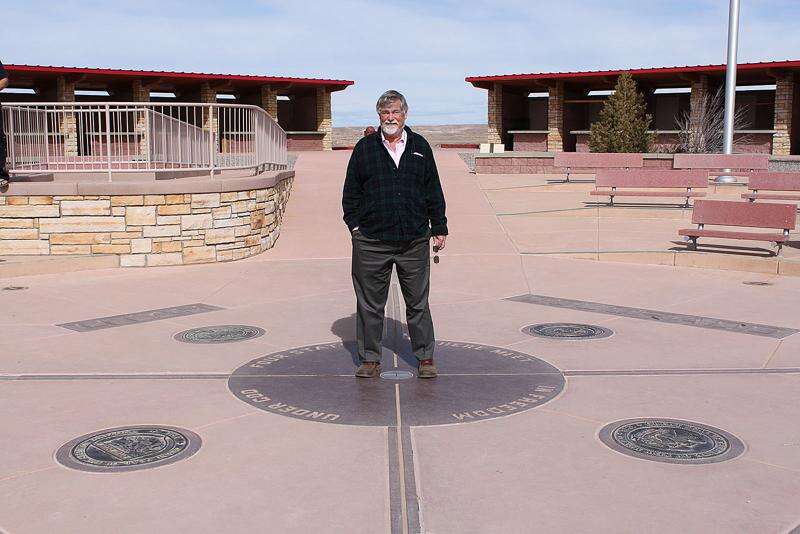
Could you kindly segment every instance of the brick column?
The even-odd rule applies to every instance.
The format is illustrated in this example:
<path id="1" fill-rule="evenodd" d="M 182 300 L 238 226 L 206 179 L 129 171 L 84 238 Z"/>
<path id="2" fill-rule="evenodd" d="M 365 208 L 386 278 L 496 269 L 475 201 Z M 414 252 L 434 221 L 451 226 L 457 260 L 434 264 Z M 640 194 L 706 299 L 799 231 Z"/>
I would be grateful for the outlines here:
<path id="1" fill-rule="evenodd" d="M 63 135 L 63 156 L 74 157 L 78 157 L 78 135 L 76 114 L 64 110 L 58 117 L 59 132 Z M 75 83 L 62 76 L 57 78 L 56 83 L 56 100 L 59 102 L 75 102 Z"/>
<path id="2" fill-rule="evenodd" d="M 137 79 L 133 81 L 131 91 L 131 97 L 133 102 L 150 102 L 150 88 Z"/>
<path id="3" fill-rule="evenodd" d="M 547 150 L 550 152 L 563 152 L 564 146 L 564 86 L 563 82 L 559 82 L 549 87 L 548 106 L 548 121 Z"/>
<path id="4" fill-rule="evenodd" d="M 260 105 L 277 123 L 278 119 L 278 108 L 277 91 L 272 89 L 272 87 L 268 85 L 263 85 L 260 89 Z"/>
<path id="5" fill-rule="evenodd" d="M 145 158 L 149 159 L 150 152 L 148 112 L 136 112 L 135 132 L 138 138 L 138 153 Z M 150 102 L 150 89 L 139 80 L 132 81 L 131 92 L 131 102 Z"/>
<path id="6" fill-rule="evenodd" d="M 503 108 L 502 85 L 496 82 L 488 91 L 488 128 L 487 143 L 502 143 L 503 133 Z"/>
<path id="7" fill-rule="evenodd" d="M 690 122 L 692 126 L 696 125 L 699 121 L 704 106 L 709 95 L 709 88 L 708 77 L 703 75 L 691 83 L 690 106 Z"/>
<path id="8" fill-rule="evenodd" d="M 202 130 L 210 132 L 209 141 L 213 147 L 213 151 L 215 156 L 219 154 L 221 144 L 218 132 L 218 109 L 210 108 L 204 108 L 202 115 Z M 199 102 L 202 104 L 211 104 L 216 103 L 216 90 L 212 89 L 208 82 L 204 82 L 200 85 L 199 92 Z M 213 164 L 216 166 L 216 162 Z"/>
<path id="9" fill-rule="evenodd" d="M 318 132 L 326 132 L 322 139 L 323 146 L 323 150 L 332 150 L 332 131 L 331 108 L 331 94 L 325 87 L 318 87 L 316 91 L 316 128 Z"/>
<path id="10" fill-rule="evenodd" d="M 773 135 L 772 152 L 773 155 L 790 155 L 792 132 L 792 121 L 793 111 L 795 83 L 792 72 L 777 79 L 776 84 L 774 108 L 774 128 L 777 132 Z"/>
<path id="11" fill-rule="evenodd" d="M 216 104 L 216 90 L 212 89 L 208 82 L 203 82 L 200 87 L 199 95 L 200 99 L 200 103 L 207 104 Z M 217 114 L 214 110 L 210 112 L 206 110 L 203 115 L 203 129 L 208 130 L 217 131 L 218 121 Z"/>

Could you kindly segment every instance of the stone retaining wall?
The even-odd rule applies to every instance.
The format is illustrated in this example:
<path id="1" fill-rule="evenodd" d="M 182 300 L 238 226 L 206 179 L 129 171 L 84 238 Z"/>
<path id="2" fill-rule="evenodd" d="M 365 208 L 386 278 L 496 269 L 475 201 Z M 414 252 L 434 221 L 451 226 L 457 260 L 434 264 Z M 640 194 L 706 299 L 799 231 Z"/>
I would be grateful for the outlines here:
<path id="1" fill-rule="evenodd" d="M 508 152 L 493 154 L 474 154 L 474 171 L 479 174 L 563 174 L 565 169 L 553 166 L 555 152 Z M 769 171 L 791 171 L 800 170 L 800 156 L 773 156 L 770 158 Z M 673 168 L 673 154 L 644 154 L 644 167 L 669 169 Z M 572 168 L 570 172 L 581 174 L 595 174 L 596 168 Z"/>
<path id="2" fill-rule="evenodd" d="M 0 255 L 87 255 L 118 254 L 121 266 L 143 266 L 176 265 L 236 260 L 257 254 L 272 247 L 279 235 L 282 216 L 290 193 L 294 172 L 283 172 L 271 180 L 250 179 L 251 188 L 229 191 L 219 191 L 222 180 L 208 181 L 218 191 L 182 193 L 159 193 L 155 183 L 151 193 L 131 194 L 86 194 L 74 195 L 14 194 L 0 197 Z M 187 190 L 203 190 L 202 184 L 194 183 Z M 131 184 L 120 184 L 122 189 L 136 190 Z M 44 190 L 48 184 L 35 184 Z M 173 190 L 177 184 L 169 184 Z"/>

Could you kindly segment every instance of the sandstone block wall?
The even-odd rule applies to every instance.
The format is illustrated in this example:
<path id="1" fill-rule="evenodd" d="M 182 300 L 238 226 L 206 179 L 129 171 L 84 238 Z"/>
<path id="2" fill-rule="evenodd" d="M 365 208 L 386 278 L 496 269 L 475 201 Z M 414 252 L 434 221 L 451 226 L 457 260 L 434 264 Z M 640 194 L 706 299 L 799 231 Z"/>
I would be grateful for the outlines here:
<path id="1" fill-rule="evenodd" d="M 20 195 L 0 197 L 0 255 L 79 255 L 118 254 L 121 266 L 142 266 L 175 265 L 235 260 L 254 255 L 272 247 L 279 236 L 282 217 L 291 189 L 293 177 L 287 177 L 268 188 L 223 192 L 171 194 L 95 195 Z"/>

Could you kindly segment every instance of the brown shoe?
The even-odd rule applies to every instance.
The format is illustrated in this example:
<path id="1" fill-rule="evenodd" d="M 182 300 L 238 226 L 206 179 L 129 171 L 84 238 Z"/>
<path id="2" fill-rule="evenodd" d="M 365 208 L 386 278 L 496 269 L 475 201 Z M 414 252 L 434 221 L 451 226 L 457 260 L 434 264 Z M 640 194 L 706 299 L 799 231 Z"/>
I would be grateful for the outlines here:
<path id="1" fill-rule="evenodd" d="M 438 372 L 434 364 L 433 359 L 419 360 L 418 374 L 418 378 L 433 378 L 437 377 Z"/>
<path id="2" fill-rule="evenodd" d="M 363 362 L 357 369 L 355 373 L 355 377 L 362 378 L 374 378 L 380 375 L 380 362 Z"/>

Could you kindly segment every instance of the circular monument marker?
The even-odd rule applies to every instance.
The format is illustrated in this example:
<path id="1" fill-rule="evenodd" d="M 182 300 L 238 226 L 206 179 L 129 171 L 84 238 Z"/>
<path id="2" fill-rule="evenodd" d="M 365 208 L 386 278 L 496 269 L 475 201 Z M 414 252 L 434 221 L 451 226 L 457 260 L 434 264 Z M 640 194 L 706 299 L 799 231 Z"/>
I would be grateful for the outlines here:
<path id="1" fill-rule="evenodd" d="M 561 372 L 547 362 L 525 353 L 481 344 L 437 341 L 434 357 L 439 373 L 436 379 L 422 380 L 416 378 L 417 359 L 409 352 L 399 352 L 395 369 L 393 353 L 384 348 L 381 379 L 358 379 L 353 376 L 356 364 L 355 348 L 340 342 L 307 346 L 262 356 L 238 367 L 229 379 L 228 386 L 232 393 L 241 400 L 264 411 L 304 420 L 338 424 L 396 426 L 399 410 L 404 425 L 421 426 L 473 422 L 519 413 L 541 405 L 555 398 L 563 390 L 565 379 Z"/>
<path id="2" fill-rule="evenodd" d="M 687 421 L 655 418 L 644 418 L 614 422 L 601 429 L 599 436 L 602 442 L 614 450 L 633 457 L 662 462 L 684 464 L 701 464 L 721 462 L 737 457 L 744 451 L 744 444 L 736 437 L 722 430 L 706 425 Z"/>
<path id="3" fill-rule="evenodd" d="M 191 329 L 178 333 L 173 337 L 178 341 L 187 343 L 204 344 L 211 344 L 230 343 L 252 339 L 259 337 L 265 334 L 265 330 L 258 327 L 242 325 L 218 325 Z"/>
<path id="4" fill-rule="evenodd" d="M 403 370 L 393 370 L 380 373 L 380 378 L 390 380 L 403 380 L 412 378 L 415 376 L 412 372 Z"/>
<path id="5" fill-rule="evenodd" d="M 62 446 L 56 453 L 57 461 L 67 467 L 78 470 L 93 472 L 123 472 L 158 467 L 184 459 L 194 454 L 201 447 L 201 440 L 198 435 L 185 429 L 163 426 L 130 426 L 103 430 L 79 437 Z"/>
<path id="6" fill-rule="evenodd" d="M 546 323 L 526 326 L 521 330 L 526 334 L 537 337 L 574 340 L 599 339 L 609 337 L 613 335 L 613 330 L 599 326 L 586 324 L 566 323 Z"/>

